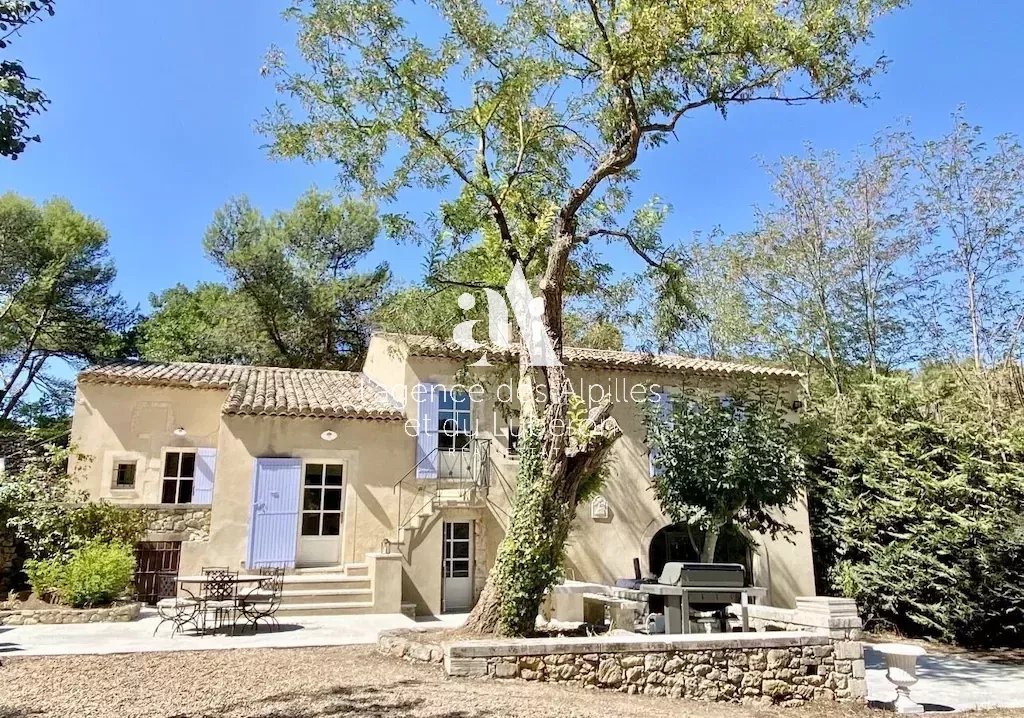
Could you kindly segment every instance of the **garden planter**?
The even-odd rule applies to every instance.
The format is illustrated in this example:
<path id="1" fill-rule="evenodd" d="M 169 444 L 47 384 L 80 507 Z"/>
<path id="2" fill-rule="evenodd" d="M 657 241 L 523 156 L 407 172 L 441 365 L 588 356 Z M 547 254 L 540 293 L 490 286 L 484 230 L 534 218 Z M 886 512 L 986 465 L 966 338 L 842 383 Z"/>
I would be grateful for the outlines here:
<path id="1" fill-rule="evenodd" d="M 896 698 L 893 703 L 893 708 L 896 712 L 907 714 L 924 712 L 923 706 L 913 701 L 910 697 L 910 687 L 918 681 L 916 671 L 918 657 L 926 654 L 923 648 L 918 646 L 898 644 L 880 644 L 872 647 L 885 657 L 887 667 L 887 678 L 896 688 Z"/>

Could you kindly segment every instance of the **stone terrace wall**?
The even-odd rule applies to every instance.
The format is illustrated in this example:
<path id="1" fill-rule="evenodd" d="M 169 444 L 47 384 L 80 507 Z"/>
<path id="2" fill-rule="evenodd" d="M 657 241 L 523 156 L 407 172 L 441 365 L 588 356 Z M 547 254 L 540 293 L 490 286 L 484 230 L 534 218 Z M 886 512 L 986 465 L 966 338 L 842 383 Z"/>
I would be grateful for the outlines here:
<path id="1" fill-rule="evenodd" d="M 498 679 L 514 678 L 569 683 L 621 692 L 759 705 L 776 704 L 791 706 L 814 700 L 842 701 L 861 700 L 867 695 L 860 642 L 832 641 L 827 637 L 804 632 L 767 633 L 658 636 L 615 636 L 603 638 L 529 639 L 514 641 L 474 641 L 445 645 L 445 670 L 451 676 L 486 676 Z"/>
<path id="2" fill-rule="evenodd" d="M 138 618 L 141 607 L 141 603 L 127 603 L 121 605 L 99 608 L 76 609 L 69 607 L 56 607 L 52 609 L 35 609 L 0 611 L 0 625 L 72 624 L 106 622 L 128 622 Z"/>
<path id="3" fill-rule="evenodd" d="M 211 507 L 206 505 L 192 505 L 188 504 L 176 505 L 151 504 L 139 507 L 145 511 L 149 520 L 149 525 L 145 541 L 208 541 L 210 537 Z"/>

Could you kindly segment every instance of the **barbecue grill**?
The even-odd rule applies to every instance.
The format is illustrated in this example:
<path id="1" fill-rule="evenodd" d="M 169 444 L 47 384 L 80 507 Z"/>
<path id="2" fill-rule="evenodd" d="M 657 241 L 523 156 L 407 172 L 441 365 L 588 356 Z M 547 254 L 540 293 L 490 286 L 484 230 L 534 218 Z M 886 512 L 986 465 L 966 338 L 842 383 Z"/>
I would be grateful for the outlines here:
<path id="1" fill-rule="evenodd" d="M 716 563 L 669 562 L 664 565 L 662 573 L 657 582 L 662 585 L 673 586 L 691 586 L 733 589 L 745 587 L 745 568 L 740 564 Z M 722 610 L 735 601 L 736 594 L 734 590 L 725 592 L 709 591 L 692 592 L 688 595 L 691 609 L 702 611 Z"/>
<path id="2" fill-rule="evenodd" d="M 663 606 L 666 632 L 671 633 L 688 632 L 690 610 L 717 613 L 723 631 L 727 630 L 728 606 L 740 599 L 743 630 L 748 630 L 747 602 L 750 596 L 763 597 L 766 593 L 764 588 L 746 586 L 745 568 L 739 564 L 712 564 L 681 562 L 667 562 L 658 579 L 643 579 L 638 574 L 636 579 L 622 579 L 616 583 L 621 586 L 630 582 L 635 590 L 648 596 L 649 611 L 654 612 Z"/>

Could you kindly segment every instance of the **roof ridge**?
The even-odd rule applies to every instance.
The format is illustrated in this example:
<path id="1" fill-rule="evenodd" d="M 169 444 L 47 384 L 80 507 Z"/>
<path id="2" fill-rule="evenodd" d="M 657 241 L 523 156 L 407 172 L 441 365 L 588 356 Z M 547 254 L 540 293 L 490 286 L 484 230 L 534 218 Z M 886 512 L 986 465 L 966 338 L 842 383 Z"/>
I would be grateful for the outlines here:
<path id="1" fill-rule="evenodd" d="M 227 395 L 221 409 L 223 414 L 336 418 L 405 419 L 401 404 L 391 395 L 369 379 L 365 372 L 328 369 L 307 369 L 193 362 L 155 362 L 123 361 L 90 367 L 79 374 L 80 382 L 227 390 Z"/>
<path id="2" fill-rule="evenodd" d="M 327 368 L 303 367 L 287 367 L 264 365 L 212 362 L 166 361 L 157 361 L 125 359 L 93 364 L 82 370 L 80 374 L 92 372 L 96 370 L 119 365 L 144 367 L 208 367 L 230 369 L 282 372 L 325 372 L 343 374 L 363 374 L 362 369 L 354 370 Z"/>
<path id="3" fill-rule="evenodd" d="M 603 357 L 607 360 L 619 359 L 619 364 L 628 364 L 637 369 L 664 370 L 689 370 L 708 373 L 748 373 L 763 376 L 802 378 L 803 372 L 767 362 L 760 363 L 751 361 L 726 360 L 674 353 L 658 353 L 640 350 L 600 349 L 565 345 L 562 356 L 570 363 L 587 364 L 587 354 L 594 360 L 599 360 Z M 425 334 L 405 334 L 390 332 L 379 332 L 372 335 L 401 341 L 413 348 L 418 344 L 423 356 L 452 356 L 471 355 L 477 352 L 485 352 L 492 355 L 518 355 L 518 345 L 507 348 L 498 347 L 488 342 L 483 342 L 478 350 L 466 350 L 452 340 Z M 677 367 L 665 366 L 672 363 L 688 363 L 690 367 Z M 640 362 L 629 362 L 630 358 Z"/>

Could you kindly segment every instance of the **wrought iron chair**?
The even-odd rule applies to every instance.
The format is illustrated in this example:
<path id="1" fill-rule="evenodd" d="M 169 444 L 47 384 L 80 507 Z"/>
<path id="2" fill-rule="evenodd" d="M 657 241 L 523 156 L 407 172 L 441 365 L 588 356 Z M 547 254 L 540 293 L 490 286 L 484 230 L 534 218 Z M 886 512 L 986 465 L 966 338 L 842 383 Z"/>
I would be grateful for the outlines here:
<path id="1" fill-rule="evenodd" d="M 157 591 L 159 596 L 166 596 L 157 601 L 156 606 L 158 615 L 161 619 L 155 628 L 153 635 L 155 636 L 160 626 L 167 621 L 172 623 L 171 637 L 182 631 L 184 626 L 190 624 L 198 631 L 199 627 L 197 620 L 200 608 L 200 601 L 190 592 L 186 589 L 181 589 L 185 596 L 177 596 L 178 587 L 176 577 L 168 574 L 157 576 Z"/>
<path id="2" fill-rule="evenodd" d="M 284 568 L 276 567 L 260 567 L 259 574 L 267 577 L 254 589 L 240 598 L 239 603 L 239 609 L 246 622 L 252 626 L 254 634 L 258 631 L 258 621 L 263 620 L 267 621 L 273 631 L 280 627 L 275 615 L 281 604 L 283 589 Z"/>
<path id="3" fill-rule="evenodd" d="M 214 568 L 208 570 L 204 568 L 203 571 L 208 580 L 203 584 L 202 599 L 202 611 L 204 615 L 204 629 L 206 624 L 205 616 L 213 612 L 213 631 L 224 626 L 225 617 L 230 617 L 232 636 L 234 632 L 234 622 L 238 609 L 236 572 Z"/>

